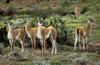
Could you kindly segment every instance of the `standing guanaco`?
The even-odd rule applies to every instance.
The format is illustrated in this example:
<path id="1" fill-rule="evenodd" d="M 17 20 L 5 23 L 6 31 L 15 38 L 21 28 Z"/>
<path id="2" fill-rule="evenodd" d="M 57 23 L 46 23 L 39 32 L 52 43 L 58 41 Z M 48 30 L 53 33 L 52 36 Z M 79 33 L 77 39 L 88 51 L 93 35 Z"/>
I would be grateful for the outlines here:
<path id="1" fill-rule="evenodd" d="M 36 33 L 37 35 L 38 27 L 30 28 L 29 22 L 27 17 L 27 19 L 21 24 L 25 24 L 25 29 L 29 38 L 31 39 L 31 41 L 33 49 L 33 53 L 35 54 L 35 38 L 37 37 Z M 45 41 L 45 43 L 47 47 L 47 43 Z M 42 28 L 46 28 L 44 27 L 42 26 Z"/>
<path id="2" fill-rule="evenodd" d="M 77 7 L 75 9 L 75 18 L 77 18 L 77 17 L 80 13 L 80 9 L 81 8 Z"/>
<path id="3" fill-rule="evenodd" d="M 7 35 L 9 40 L 10 46 L 10 51 L 12 54 L 14 45 L 16 39 L 20 41 L 22 48 L 22 52 L 24 52 L 24 45 L 23 40 L 24 42 L 25 31 L 22 29 L 17 29 L 13 30 L 13 27 L 14 25 L 12 21 L 10 22 L 8 22 L 8 28 L 9 26 L 8 34 L 9 35 Z"/>
<path id="4" fill-rule="evenodd" d="M 94 22 L 92 18 L 88 18 L 87 27 L 83 27 L 81 26 L 77 27 L 75 33 L 76 33 L 76 37 L 74 46 L 74 50 L 76 50 L 76 47 L 78 39 L 79 37 L 79 49 L 81 49 L 81 40 L 83 37 L 83 48 L 84 50 L 85 42 L 85 37 L 86 39 L 87 48 L 88 50 L 89 39 L 89 35 L 91 31 L 92 27 L 92 25 Z"/>
<path id="5" fill-rule="evenodd" d="M 50 39 L 52 43 L 52 50 L 51 54 L 53 54 L 55 48 L 55 55 L 57 52 L 57 45 L 56 41 L 57 31 L 54 27 L 51 26 L 46 28 L 41 28 L 43 24 L 43 20 L 41 18 L 41 21 L 38 17 L 38 28 L 39 28 L 37 33 L 37 37 L 41 40 L 42 46 L 42 55 L 46 54 L 45 53 L 45 44 L 44 44 L 46 39 L 49 38 L 50 38 Z"/>

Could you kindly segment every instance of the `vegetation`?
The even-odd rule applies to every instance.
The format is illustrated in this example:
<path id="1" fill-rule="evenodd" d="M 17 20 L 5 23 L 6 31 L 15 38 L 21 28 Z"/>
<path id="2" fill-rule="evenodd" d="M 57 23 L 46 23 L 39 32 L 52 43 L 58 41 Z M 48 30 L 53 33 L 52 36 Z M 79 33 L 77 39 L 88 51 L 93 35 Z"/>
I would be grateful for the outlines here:
<path id="1" fill-rule="evenodd" d="M 100 47 L 100 25 L 100 14 L 99 16 L 100 10 L 100 0 L 62 0 L 63 1 L 57 0 L 0 0 L 0 39 L 0 64 L 4 64 L 19 65 L 17 64 L 24 65 L 40 65 L 38 64 L 45 65 L 67 65 L 65 64 L 71 65 L 75 65 L 73 64 L 80 65 L 91 65 L 95 64 L 99 65 L 100 63 Z M 9 42 L 7 37 L 8 27 L 8 21 L 13 19 L 14 24 L 14 28 L 12 29 L 22 28 L 20 29 L 25 29 L 25 26 L 21 24 L 27 17 L 29 18 L 30 26 L 31 27 L 37 27 L 38 25 L 38 17 L 41 18 L 43 18 L 45 27 L 52 26 L 56 28 L 57 30 L 57 45 L 58 54 L 56 55 L 52 55 L 50 54 L 51 50 L 51 43 L 49 39 L 47 39 L 48 46 L 47 47 L 46 56 L 41 56 L 41 47 L 40 42 L 37 38 L 36 41 L 36 55 L 33 55 L 31 46 L 31 42 L 26 32 L 24 42 L 25 46 L 25 50 L 24 54 L 22 53 L 20 53 L 21 44 L 17 41 L 15 43 L 14 52 L 13 54 L 9 54 L 9 50 L 10 50 L 9 46 Z M 72 50 L 75 48 L 73 48 L 75 39 L 75 31 L 76 27 L 81 26 L 87 27 L 87 18 L 90 18 L 88 17 L 93 18 L 93 19 L 95 23 L 92 27 L 93 27 L 90 34 L 89 41 L 90 45 L 88 50 L 78 50 L 78 46 L 76 51 Z M 75 14 L 75 12 L 74 10 L 76 6 L 79 6 L 81 10 L 81 11 L 77 19 L 74 18 Z M 21 58 L 18 57 L 18 58 L 15 56 L 20 56 Z M 2 62 L 3 60 L 4 62 L 4 63 Z"/>

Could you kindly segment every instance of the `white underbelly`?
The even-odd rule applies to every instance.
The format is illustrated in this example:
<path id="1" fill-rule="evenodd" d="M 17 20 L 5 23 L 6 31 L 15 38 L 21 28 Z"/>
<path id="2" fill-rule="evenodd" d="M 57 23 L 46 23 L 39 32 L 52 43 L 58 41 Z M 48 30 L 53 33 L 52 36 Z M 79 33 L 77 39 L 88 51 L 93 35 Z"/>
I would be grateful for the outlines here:
<path id="1" fill-rule="evenodd" d="M 49 38 L 49 37 L 51 33 L 51 29 L 48 34 L 47 36 L 46 34 L 46 39 Z"/>
<path id="2" fill-rule="evenodd" d="M 16 37 L 16 39 L 18 39 L 20 35 L 20 31 Z"/>
<path id="3" fill-rule="evenodd" d="M 86 37 L 86 34 L 84 30 L 83 32 L 83 36 Z"/>
<path id="4" fill-rule="evenodd" d="M 42 39 L 41 35 L 37 34 L 38 39 Z"/>
<path id="5" fill-rule="evenodd" d="M 30 39 L 31 37 L 27 31 L 27 34 Z"/>

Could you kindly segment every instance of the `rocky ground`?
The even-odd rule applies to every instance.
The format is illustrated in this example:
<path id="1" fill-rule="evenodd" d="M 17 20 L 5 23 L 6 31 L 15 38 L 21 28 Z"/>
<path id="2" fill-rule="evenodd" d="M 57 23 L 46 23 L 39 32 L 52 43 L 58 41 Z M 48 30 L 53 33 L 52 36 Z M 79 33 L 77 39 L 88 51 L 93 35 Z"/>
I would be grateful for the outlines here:
<path id="1" fill-rule="evenodd" d="M 2 55 L 0 55 L 0 65 L 6 65 L 4 64 L 9 65 L 19 65 L 17 64 L 21 65 L 25 65 L 26 64 L 30 65 L 32 64 L 37 65 L 41 64 L 39 65 L 67 65 L 65 64 L 71 65 L 75 64 L 78 65 L 76 64 L 81 65 L 99 65 L 100 63 L 100 56 L 99 51 L 95 51 L 98 49 L 95 50 L 95 47 L 94 49 L 94 53 L 92 48 L 92 52 L 91 49 L 87 50 L 78 50 L 78 48 L 75 52 L 72 48 L 74 47 L 69 47 L 71 48 L 67 49 L 63 46 L 63 47 L 62 50 L 59 50 L 60 47 L 58 47 L 58 51 L 57 55 L 52 55 L 50 54 L 51 50 L 52 49 L 47 49 L 46 54 L 47 55 L 43 56 L 41 54 L 41 50 L 39 49 L 36 50 L 36 54 L 34 55 L 32 51 L 32 48 L 25 48 L 25 52 L 23 53 L 14 51 L 14 53 L 8 53 L 10 52 L 5 53 Z M 66 49 L 65 52 L 63 49 Z"/>

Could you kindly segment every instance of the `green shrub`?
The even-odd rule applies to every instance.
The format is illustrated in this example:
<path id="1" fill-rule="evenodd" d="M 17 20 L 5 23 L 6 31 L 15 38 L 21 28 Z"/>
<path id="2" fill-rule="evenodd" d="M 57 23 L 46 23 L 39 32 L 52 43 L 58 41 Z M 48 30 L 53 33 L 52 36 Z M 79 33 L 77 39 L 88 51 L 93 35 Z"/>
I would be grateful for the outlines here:
<path id="1" fill-rule="evenodd" d="M 1 56 L 4 52 L 5 47 L 2 42 L 1 44 L 0 42 L 0 54 Z"/>
<path id="2" fill-rule="evenodd" d="M 64 58 L 59 61 L 63 63 L 61 64 L 64 65 L 72 63 L 72 60 L 67 58 Z"/>
<path id="3" fill-rule="evenodd" d="M 69 55 L 70 57 L 75 58 L 79 55 L 77 53 L 73 53 Z"/>
<path id="4" fill-rule="evenodd" d="M 15 47 L 15 45 L 13 51 L 16 52 L 18 52 L 22 50 L 18 47 Z M 10 47 L 9 46 L 3 50 L 5 51 L 3 52 L 9 52 L 10 51 Z"/>
<path id="5" fill-rule="evenodd" d="M 62 63 L 58 61 L 54 61 L 56 62 L 52 62 L 51 65 L 62 65 Z"/>
<path id="6" fill-rule="evenodd" d="M 75 65 L 79 65 L 77 64 L 82 65 L 92 65 L 96 64 L 91 61 L 87 59 L 87 55 L 89 55 L 89 53 L 85 53 L 80 56 L 82 57 L 76 58 L 74 59 L 73 62 Z"/>
<path id="7" fill-rule="evenodd" d="M 100 65 L 100 61 L 97 61 L 99 62 L 95 65 Z"/>
<path id="8" fill-rule="evenodd" d="M 56 28 L 57 32 L 57 42 L 60 43 L 64 44 L 71 43 L 75 40 L 74 39 L 73 34 L 74 36 L 73 31 L 75 30 L 71 29 L 67 29 L 66 22 L 64 21 L 60 18 L 54 18 L 50 19 L 49 23 L 48 21 L 49 24 L 45 26 L 50 26 L 51 25 Z"/>
<path id="9" fill-rule="evenodd" d="M 81 11 L 81 14 L 83 14 L 88 11 L 88 6 L 84 6 Z"/>
<path id="10" fill-rule="evenodd" d="M 33 64 L 36 65 L 51 65 L 50 60 L 48 61 L 43 60 L 45 61 L 41 61 L 37 60 L 39 61 L 34 61 Z"/>
<path id="11" fill-rule="evenodd" d="M 63 18 L 59 18 L 53 17 L 52 18 L 48 18 L 44 20 L 44 25 L 42 26 L 48 27 L 49 26 L 53 26 L 57 31 L 57 42 L 65 45 L 69 45 L 73 46 L 74 38 L 74 32 L 73 34 L 74 30 L 74 29 L 71 28 L 70 30 L 69 27 L 66 26 L 66 22 L 61 19 Z M 37 19 L 39 18 L 36 17 L 34 18 L 30 18 L 29 20 L 31 25 L 29 26 L 31 27 L 35 27 L 39 25 L 37 25 L 38 21 Z M 25 41 L 27 40 L 31 40 L 25 37 Z M 37 41 L 36 42 L 38 45 Z M 27 35 L 26 34 L 26 36 L 27 36 Z M 31 42 L 30 41 L 30 43 L 31 43 Z M 51 44 L 51 43 L 50 42 L 50 44 Z M 68 47 L 67 48 L 68 50 Z"/>
<path id="12" fill-rule="evenodd" d="M 28 64 L 22 63 L 19 65 L 51 65 L 51 63 L 49 59 L 48 61 L 42 60 L 44 61 L 36 60 L 38 61 L 34 61 L 31 63 L 26 63 Z"/>
<path id="13" fill-rule="evenodd" d="M 70 51 L 74 48 L 68 45 L 61 45 L 59 46 L 58 47 L 58 51 Z"/>
<path id="14" fill-rule="evenodd" d="M 5 26 L 3 27 L 1 27 L 0 30 L 0 42 L 2 42 L 5 47 L 7 47 L 9 43 L 7 36 L 7 32 L 6 28 L 8 27 Z"/>

